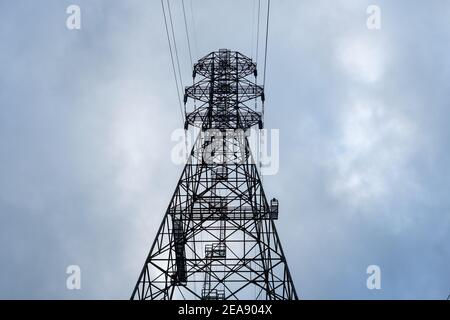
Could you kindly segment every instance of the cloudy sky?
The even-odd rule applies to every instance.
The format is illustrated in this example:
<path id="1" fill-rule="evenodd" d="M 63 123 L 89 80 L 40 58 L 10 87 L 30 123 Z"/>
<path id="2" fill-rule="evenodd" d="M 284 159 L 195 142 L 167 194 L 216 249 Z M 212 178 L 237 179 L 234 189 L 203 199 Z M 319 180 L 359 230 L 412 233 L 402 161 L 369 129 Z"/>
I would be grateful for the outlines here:
<path id="1" fill-rule="evenodd" d="M 280 129 L 280 169 L 277 175 L 263 178 L 267 194 L 280 200 L 280 218 L 277 225 L 299 296 L 308 299 L 415 299 L 445 299 L 450 293 L 450 131 L 449 120 L 450 64 L 450 2 L 445 0 L 418 1 L 346 0 L 272 0 L 271 23 L 267 66 L 266 127 Z M 170 162 L 172 131 L 182 126 L 159 0 L 18 0 L 0 2 L 0 239 L 0 298 L 128 299 L 183 167 Z M 220 48 L 234 49 L 251 56 L 253 0 L 192 0 L 194 25 L 190 13 L 191 0 L 186 0 L 194 59 Z M 171 0 L 184 83 L 190 80 L 191 68 L 185 39 L 180 1 Z M 82 268 L 82 290 L 66 290 L 67 266 L 76 264 Z M 66 8 L 72 4 L 80 5 L 82 30 L 66 29 Z M 368 30 L 366 8 L 373 3 L 381 8 L 381 30 Z M 367 266 L 378 265 L 381 269 L 381 290 L 367 290 Z"/>

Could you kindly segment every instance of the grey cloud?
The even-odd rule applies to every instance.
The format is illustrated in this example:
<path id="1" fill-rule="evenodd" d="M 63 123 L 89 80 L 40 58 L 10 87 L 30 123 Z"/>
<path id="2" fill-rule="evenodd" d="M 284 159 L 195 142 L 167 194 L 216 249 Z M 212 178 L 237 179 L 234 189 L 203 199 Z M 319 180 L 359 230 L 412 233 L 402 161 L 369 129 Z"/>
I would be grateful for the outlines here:
<path id="1" fill-rule="evenodd" d="M 382 9 L 382 29 L 374 33 L 365 28 L 367 1 L 322 1 L 273 1 L 268 63 L 266 125 L 272 128 L 280 128 L 281 162 L 279 175 L 264 178 L 267 194 L 279 197 L 281 208 L 278 229 L 298 291 L 303 298 L 369 298 L 429 298 L 444 299 L 450 291 L 450 253 L 448 248 L 450 221 L 449 129 L 447 122 L 449 71 L 449 29 L 444 25 L 450 14 L 449 4 L 438 0 L 412 4 L 407 1 L 376 1 Z M 79 1 L 83 13 L 82 31 L 70 33 L 65 27 L 65 8 L 71 1 L 22 1 L 0 6 L 0 38 L 5 45 L 0 55 L 2 70 L 0 77 L 0 210 L 1 260 L 0 298 L 128 298 L 179 176 L 181 167 L 170 164 L 171 132 L 181 126 L 159 1 Z M 251 55 L 251 1 L 245 1 L 240 12 L 235 10 L 238 1 L 194 1 L 196 12 L 197 45 L 193 52 L 197 57 L 222 47 L 230 47 Z M 366 63 L 365 52 L 377 60 L 376 48 L 384 58 L 385 69 L 374 82 L 354 74 L 355 63 Z M 172 2 L 185 84 L 189 82 L 190 72 L 180 8 Z M 82 267 L 82 290 L 76 292 L 65 289 L 65 268 L 71 263 Z M 375 263 L 382 268 L 382 291 L 369 291 L 366 287 L 366 267 Z M 348 67 L 339 57 L 339 47 L 354 42 L 363 57 L 347 56 Z M 350 139 L 362 138 L 362 132 L 375 140 L 364 147 Z M 364 183 L 345 188 L 354 174 L 363 178 Z M 367 112 L 355 117 L 355 100 Z M 384 192 L 367 192 L 380 186 Z M 412 129 L 402 132 L 402 124 Z M 350 46 L 349 55 L 358 51 Z M 373 115 L 379 104 L 381 113 Z"/>

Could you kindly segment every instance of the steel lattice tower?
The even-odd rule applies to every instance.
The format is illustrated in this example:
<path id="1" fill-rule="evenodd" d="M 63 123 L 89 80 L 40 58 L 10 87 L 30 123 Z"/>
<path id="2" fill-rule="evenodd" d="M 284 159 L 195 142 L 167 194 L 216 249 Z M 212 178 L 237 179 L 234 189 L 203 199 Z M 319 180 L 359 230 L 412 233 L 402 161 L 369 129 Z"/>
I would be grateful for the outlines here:
<path id="1" fill-rule="evenodd" d="M 269 204 L 263 189 L 257 166 L 251 154 L 247 134 L 248 130 L 254 126 L 263 127 L 263 120 L 255 102 L 259 97 L 264 102 L 264 89 L 248 78 L 257 75 L 256 65 L 252 60 L 238 52 L 221 50 L 209 54 L 194 64 L 194 84 L 186 88 L 184 102 L 195 101 L 186 114 L 185 130 L 190 126 L 201 127 L 201 132 L 194 145 L 133 292 L 131 299 L 202 299 L 206 300 L 227 299 L 298 299 L 274 223 L 278 216 L 278 200 L 272 199 Z M 196 75 L 202 78 L 195 82 Z"/>

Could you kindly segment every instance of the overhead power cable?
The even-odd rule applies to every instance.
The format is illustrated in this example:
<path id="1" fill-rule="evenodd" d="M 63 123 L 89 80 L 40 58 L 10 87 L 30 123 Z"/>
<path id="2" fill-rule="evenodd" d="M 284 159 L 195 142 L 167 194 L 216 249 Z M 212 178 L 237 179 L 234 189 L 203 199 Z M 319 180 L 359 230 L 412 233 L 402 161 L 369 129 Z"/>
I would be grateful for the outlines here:
<path id="1" fill-rule="evenodd" d="M 182 5 L 184 20 L 186 35 L 188 47 L 189 54 L 191 65 L 192 67 L 193 63 L 193 59 L 191 49 L 191 44 L 190 39 L 188 26 L 186 16 L 186 12 L 185 7 L 184 0 L 182 0 Z"/>
<path id="2" fill-rule="evenodd" d="M 192 28 L 191 28 L 193 36 L 194 46 L 195 52 L 194 50 L 194 55 L 197 57 L 199 54 L 198 47 L 198 43 L 196 29 L 195 19 L 194 15 L 193 2 L 195 0 L 190 0 L 190 8 L 191 18 Z"/>
<path id="3" fill-rule="evenodd" d="M 266 76 L 267 58 L 268 44 L 269 29 L 270 11 L 270 0 L 268 0 L 267 15 L 266 30 L 265 47 L 264 66 L 263 85 L 264 86 L 265 86 Z"/>
<path id="4" fill-rule="evenodd" d="M 176 87 L 179 106 L 183 124 L 184 124 L 184 116 L 183 107 L 181 101 L 180 89 L 179 87 L 174 58 L 172 47 L 169 30 L 167 21 L 166 12 L 163 0 L 161 0 L 161 4 L 164 18 L 166 32 L 169 48 L 170 53 L 173 72 Z"/>
<path id="5" fill-rule="evenodd" d="M 257 65 L 258 64 L 259 50 L 259 38 L 260 22 L 260 18 L 261 4 L 261 0 L 258 0 L 257 18 L 257 27 L 256 44 L 256 55 L 255 60 Z"/>
<path id="6" fill-rule="evenodd" d="M 180 67 L 178 51 L 176 41 L 172 16 L 169 0 L 167 0 L 167 4 L 170 22 L 171 27 L 172 35 L 174 46 L 175 55 L 177 63 L 179 78 L 181 89 L 182 91 L 184 87 L 183 85 L 181 73 L 181 69 Z"/>
<path id="7" fill-rule="evenodd" d="M 256 4 L 256 0 L 253 0 L 252 3 L 252 21 L 251 38 L 251 49 L 250 51 L 251 55 L 251 59 L 253 60 L 254 55 L 255 29 L 255 18 Z"/>

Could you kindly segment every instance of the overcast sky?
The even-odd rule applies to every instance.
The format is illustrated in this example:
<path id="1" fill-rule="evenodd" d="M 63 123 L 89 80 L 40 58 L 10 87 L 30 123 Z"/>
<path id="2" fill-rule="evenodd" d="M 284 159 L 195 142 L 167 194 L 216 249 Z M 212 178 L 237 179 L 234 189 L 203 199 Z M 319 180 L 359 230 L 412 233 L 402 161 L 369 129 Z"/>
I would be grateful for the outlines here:
<path id="1" fill-rule="evenodd" d="M 445 0 L 418 1 L 312 0 L 272 0 L 271 22 L 267 64 L 266 127 L 280 129 L 280 170 L 277 175 L 263 178 L 267 195 L 280 199 L 280 215 L 277 226 L 298 293 L 305 299 L 385 298 L 390 299 L 445 299 L 450 293 L 450 129 L 449 122 L 450 62 L 450 2 Z M 182 126 L 178 107 L 160 2 L 139 0 L 18 0 L 0 2 L 0 225 L 0 298 L 33 298 L 84 299 L 129 298 L 183 167 L 170 162 L 172 131 Z M 252 56 L 252 0 L 220 1 L 193 0 L 195 30 L 191 34 L 194 59 L 220 48 L 229 48 Z M 191 68 L 185 39 L 180 1 L 171 1 L 184 83 L 190 82 Z M 66 290 L 66 267 L 74 264 L 82 268 L 82 290 Z M 66 9 L 71 3 L 81 6 L 81 30 L 66 29 Z M 381 7 L 381 30 L 366 29 L 366 9 L 371 3 Z M 366 289 L 366 267 L 377 264 L 381 269 L 381 290 Z M 189 27 L 191 23 L 190 0 L 186 0 Z"/>

